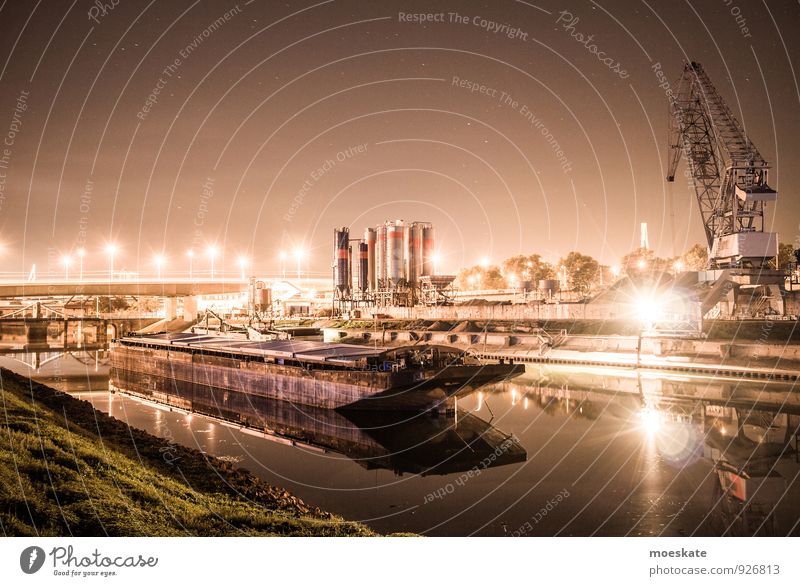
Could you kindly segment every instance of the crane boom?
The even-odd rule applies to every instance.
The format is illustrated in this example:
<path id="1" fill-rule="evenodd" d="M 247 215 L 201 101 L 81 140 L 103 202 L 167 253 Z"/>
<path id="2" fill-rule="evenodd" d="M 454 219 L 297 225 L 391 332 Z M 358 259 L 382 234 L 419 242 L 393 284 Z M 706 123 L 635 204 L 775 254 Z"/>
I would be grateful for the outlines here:
<path id="1" fill-rule="evenodd" d="M 709 264 L 711 268 L 730 267 L 761 267 L 777 255 L 777 234 L 764 231 L 764 202 L 776 201 L 778 194 L 767 185 L 768 164 L 745 133 L 738 121 L 699 63 L 686 63 L 671 103 L 668 170 L 667 181 L 673 181 L 681 156 L 685 155 L 699 206 L 709 249 Z"/>

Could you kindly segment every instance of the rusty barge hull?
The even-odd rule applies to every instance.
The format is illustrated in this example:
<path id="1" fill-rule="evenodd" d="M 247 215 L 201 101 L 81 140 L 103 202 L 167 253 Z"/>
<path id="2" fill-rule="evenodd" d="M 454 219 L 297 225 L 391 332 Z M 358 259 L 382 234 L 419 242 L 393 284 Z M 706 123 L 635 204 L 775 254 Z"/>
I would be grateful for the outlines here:
<path id="1" fill-rule="evenodd" d="M 454 358 L 464 353 L 454 348 L 417 346 L 411 350 L 374 348 L 306 342 L 252 342 L 205 336 L 160 335 L 148 337 L 130 337 L 115 341 L 111 353 L 111 385 L 153 399 L 176 394 L 177 387 L 204 396 L 209 392 L 233 391 L 256 397 L 328 409 L 422 410 L 447 408 L 449 399 L 470 393 L 481 386 L 522 374 L 523 365 L 470 363 Z M 409 356 L 444 356 L 441 363 L 397 366 Z"/>

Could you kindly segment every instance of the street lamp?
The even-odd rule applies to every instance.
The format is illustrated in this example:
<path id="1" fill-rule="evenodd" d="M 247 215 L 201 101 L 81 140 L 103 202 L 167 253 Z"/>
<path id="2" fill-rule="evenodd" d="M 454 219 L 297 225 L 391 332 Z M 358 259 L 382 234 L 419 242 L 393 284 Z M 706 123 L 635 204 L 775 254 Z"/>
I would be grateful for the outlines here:
<path id="1" fill-rule="evenodd" d="M 286 278 L 286 268 L 285 263 L 287 255 L 285 251 L 281 250 L 279 253 L 280 268 L 283 280 L 284 279 Z"/>
<path id="2" fill-rule="evenodd" d="M 294 253 L 297 263 L 296 269 L 297 271 L 297 279 L 301 279 L 301 263 L 306 253 L 303 249 L 299 247 L 295 249 Z"/>
<path id="3" fill-rule="evenodd" d="M 165 258 L 163 254 L 155 255 L 153 260 L 157 270 L 157 279 L 160 280 L 162 279 L 162 268 L 165 262 Z"/>
<path id="4" fill-rule="evenodd" d="M 83 279 L 83 262 L 85 254 L 85 250 L 82 248 L 78 248 L 77 253 L 79 261 L 79 280 L 82 281 Z"/>
<path id="5" fill-rule="evenodd" d="M 114 266 L 114 261 L 117 250 L 117 246 L 112 243 L 106 244 L 105 251 L 109 258 L 109 280 L 113 282 Z"/>
<path id="6" fill-rule="evenodd" d="M 65 273 L 65 281 L 69 281 L 69 268 L 72 261 L 71 257 L 68 255 L 64 255 L 61 260 L 64 267 Z"/>
<path id="7" fill-rule="evenodd" d="M 189 260 L 189 280 L 191 281 L 193 278 L 193 264 L 194 252 L 191 248 L 190 250 L 188 250 L 186 254 Z"/>
<path id="8" fill-rule="evenodd" d="M 215 276 L 215 258 L 218 253 L 218 248 L 214 245 L 210 245 L 207 249 L 207 253 L 210 259 L 211 279 L 214 280 Z"/>
<path id="9" fill-rule="evenodd" d="M 248 259 L 244 256 L 240 256 L 238 260 L 238 262 L 240 270 L 240 277 L 243 282 L 246 278 L 245 270 L 248 263 Z"/>

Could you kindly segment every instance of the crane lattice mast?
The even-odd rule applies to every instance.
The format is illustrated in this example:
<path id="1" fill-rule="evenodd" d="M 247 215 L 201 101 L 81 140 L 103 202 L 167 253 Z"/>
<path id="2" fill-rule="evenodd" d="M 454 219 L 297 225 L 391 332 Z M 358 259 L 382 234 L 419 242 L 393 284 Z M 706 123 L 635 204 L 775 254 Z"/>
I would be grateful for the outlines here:
<path id="1" fill-rule="evenodd" d="M 681 156 L 685 155 L 699 206 L 709 250 L 709 264 L 710 268 L 733 267 L 761 267 L 777 255 L 777 234 L 764 231 L 764 202 L 776 201 L 778 194 L 767 185 L 768 164 L 745 133 L 738 121 L 699 63 L 686 63 L 671 102 L 668 175 L 666 181 L 673 181 Z"/>

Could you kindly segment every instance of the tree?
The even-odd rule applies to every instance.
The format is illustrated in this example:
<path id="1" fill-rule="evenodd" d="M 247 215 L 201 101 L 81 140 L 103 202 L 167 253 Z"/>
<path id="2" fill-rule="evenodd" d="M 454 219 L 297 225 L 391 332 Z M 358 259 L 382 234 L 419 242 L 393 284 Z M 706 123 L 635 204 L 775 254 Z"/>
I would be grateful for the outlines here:
<path id="1" fill-rule="evenodd" d="M 461 289 L 469 290 L 484 289 L 504 289 L 507 285 L 499 267 L 495 266 L 484 267 L 480 266 L 475 266 L 463 269 L 457 274 L 456 285 Z"/>
<path id="2" fill-rule="evenodd" d="M 539 254 L 532 254 L 527 256 L 523 255 L 515 256 L 505 260 L 503 263 L 503 274 L 508 281 L 514 280 L 512 277 L 521 282 L 530 281 L 535 287 L 539 280 L 553 278 L 555 271 L 551 264 L 543 260 Z"/>
<path id="3" fill-rule="evenodd" d="M 778 249 L 777 266 L 779 270 L 788 270 L 791 263 L 797 262 L 794 251 L 794 246 L 790 243 L 780 243 Z"/>
<path id="4" fill-rule="evenodd" d="M 600 271 L 600 265 L 596 259 L 573 250 L 565 257 L 561 259 L 560 264 L 565 268 L 567 279 L 571 289 L 586 295 L 595 288 L 599 281 Z"/>
<path id="5" fill-rule="evenodd" d="M 684 253 L 680 260 L 683 265 L 683 270 L 696 271 L 704 270 L 707 268 L 708 258 L 708 250 L 706 246 L 699 244 L 695 244 Z"/>
<path id="6" fill-rule="evenodd" d="M 669 260 L 657 257 L 652 249 L 646 248 L 638 248 L 624 256 L 621 260 L 621 268 L 623 272 L 629 275 L 654 274 L 658 273 L 669 272 L 673 270 L 673 264 Z"/>
<path id="7" fill-rule="evenodd" d="M 99 296 L 96 305 L 101 313 L 112 313 L 119 310 L 125 310 L 129 308 L 130 304 L 125 296 Z"/>

